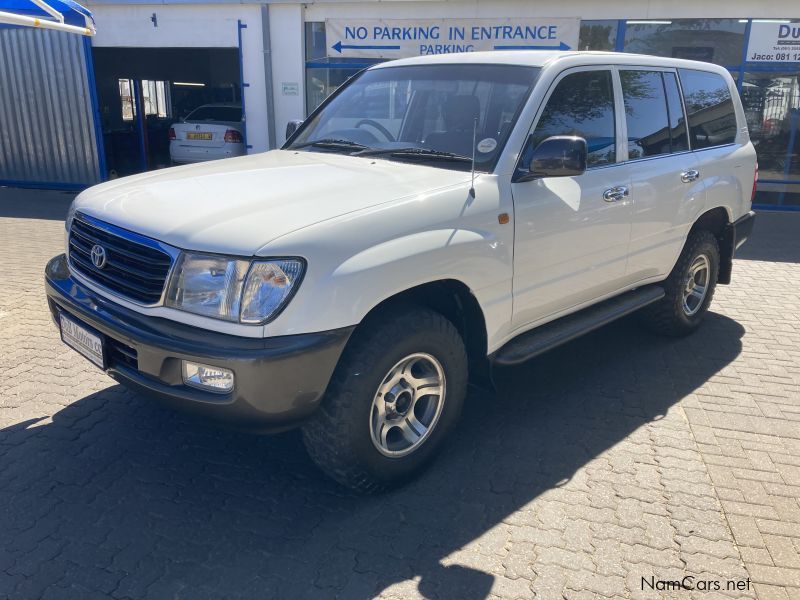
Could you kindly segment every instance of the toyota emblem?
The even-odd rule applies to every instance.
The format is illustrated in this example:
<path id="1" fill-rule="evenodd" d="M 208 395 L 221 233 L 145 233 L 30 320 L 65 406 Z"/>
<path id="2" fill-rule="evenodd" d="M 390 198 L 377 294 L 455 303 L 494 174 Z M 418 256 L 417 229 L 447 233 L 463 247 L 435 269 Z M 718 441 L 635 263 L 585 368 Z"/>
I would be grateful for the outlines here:
<path id="1" fill-rule="evenodd" d="M 107 261 L 106 250 L 102 246 L 98 245 L 94 245 L 91 250 L 91 259 L 93 264 L 96 268 L 101 269 L 105 266 Z"/>

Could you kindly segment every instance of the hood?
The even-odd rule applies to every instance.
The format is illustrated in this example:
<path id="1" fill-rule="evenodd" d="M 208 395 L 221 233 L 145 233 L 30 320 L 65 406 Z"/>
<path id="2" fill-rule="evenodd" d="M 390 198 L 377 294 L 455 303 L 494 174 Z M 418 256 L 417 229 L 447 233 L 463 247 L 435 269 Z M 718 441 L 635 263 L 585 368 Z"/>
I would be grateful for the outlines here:
<path id="1" fill-rule="evenodd" d="M 104 183 L 84 191 L 76 200 L 75 207 L 85 214 L 183 249 L 248 256 L 278 237 L 323 221 L 388 202 L 463 183 L 469 183 L 469 173 L 385 160 L 313 152 L 275 150 L 260 154 L 156 171 Z"/>

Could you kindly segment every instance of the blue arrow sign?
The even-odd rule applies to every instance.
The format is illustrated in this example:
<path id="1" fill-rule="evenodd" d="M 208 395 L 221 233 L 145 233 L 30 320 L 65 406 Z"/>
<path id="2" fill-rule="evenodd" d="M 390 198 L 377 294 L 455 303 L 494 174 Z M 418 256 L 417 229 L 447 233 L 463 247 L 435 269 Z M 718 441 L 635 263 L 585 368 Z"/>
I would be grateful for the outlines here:
<path id="1" fill-rule="evenodd" d="M 544 45 L 495 45 L 494 50 L 562 50 L 562 51 L 571 49 L 571 47 L 562 41 L 558 46 Z"/>
<path id="2" fill-rule="evenodd" d="M 331 47 L 338 52 L 341 53 L 343 49 L 365 49 L 388 50 L 398 50 L 402 47 L 399 45 L 351 45 L 343 44 L 339 41 Z"/>

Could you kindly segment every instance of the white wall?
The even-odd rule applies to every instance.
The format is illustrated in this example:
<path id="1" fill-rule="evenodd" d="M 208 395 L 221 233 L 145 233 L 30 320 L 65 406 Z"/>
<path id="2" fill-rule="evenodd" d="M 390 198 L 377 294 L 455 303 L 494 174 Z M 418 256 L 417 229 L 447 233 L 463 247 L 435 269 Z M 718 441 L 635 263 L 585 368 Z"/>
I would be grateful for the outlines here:
<path id="1" fill-rule="evenodd" d="M 120 5 L 94 4 L 88 2 L 97 23 L 97 35 L 91 40 L 94 47 L 146 47 L 150 48 L 195 47 L 238 48 L 238 32 L 237 21 L 241 20 L 247 27 L 242 32 L 243 79 L 250 86 L 244 89 L 246 114 L 248 145 L 252 146 L 250 153 L 268 150 L 268 133 L 261 11 L 259 5 L 218 5 L 212 4 L 150 5 Z M 155 13 L 158 25 L 154 26 L 151 17 Z"/>
<path id="2" fill-rule="evenodd" d="M 727 17 L 732 18 L 752 17 L 757 18 L 779 17 L 784 18 L 800 17 L 800 3 L 796 0 L 772 0 L 765 2 L 754 0 L 643 0 L 563 0 L 559 2 L 544 2 L 532 0 L 465 0 L 443 1 L 385 1 L 365 0 L 359 1 L 317 0 L 306 5 L 305 17 L 306 21 L 323 21 L 327 18 L 438 18 L 452 16 L 463 18 L 485 18 L 505 16 L 579 17 L 583 19 L 618 19 Z"/>
<path id="3" fill-rule="evenodd" d="M 304 21 L 323 21 L 327 18 L 481 18 L 503 16 L 579 17 L 583 19 L 682 18 L 800 17 L 800 3 L 796 0 L 771 0 L 768 4 L 749 0 L 602 0 L 564 0 L 560 2 L 540 2 L 532 0 L 390 0 L 386 1 L 366 0 L 286 0 L 282 2 L 263 0 L 269 8 L 276 141 L 279 146 L 284 140 L 287 121 L 305 117 Z M 251 85 L 245 91 L 249 145 L 253 146 L 251 152 L 266 150 L 268 145 L 266 93 L 260 4 L 218 4 L 165 0 L 160 4 L 110 4 L 108 0 L 86 0 L 95 15 L 98 32 L 92 43 L 96 46 L 150 47 L 237 47 L 237 18 L 249 25 L 243 32 L 244 81 Z M 151 18 L 154 12 L 158 18 L 158 28 L 154 27 Z"/>
<path id="4" fill-rule="evenodd" d="M 305 118 L 305 75 L 303 6 L 296 4 L 270 4 L 269 10 L 275 115 L 276 141 L 279 146 L 284 142 L 286 125 L 291 120 Z M 286 95 L 283 84 L 296 84 L 298 95 Z"/>

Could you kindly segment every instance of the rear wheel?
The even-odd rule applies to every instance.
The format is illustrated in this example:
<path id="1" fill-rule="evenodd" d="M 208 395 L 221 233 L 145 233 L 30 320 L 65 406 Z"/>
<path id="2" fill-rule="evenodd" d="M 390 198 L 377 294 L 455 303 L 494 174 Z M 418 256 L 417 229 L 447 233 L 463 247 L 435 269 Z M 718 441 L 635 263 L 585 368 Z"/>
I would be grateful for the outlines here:
<path id="1" fill-rule="evenodd" d="M 460 414 L 467 388 L 467 357 L 463 342 L 456 328 L 443 315 L 427 309 L 409 309 L 366 322 L 356 332 L 337 367 L 322 405 L 303 429 L 303 439 L 310 456 L 323 471 L 341 484 L 362 492 L 380 491 L 398 484 L 419 472 L 429 463 Z"/>
<path id="2" fill-rule="evenodd" d="M 659 333 L 675 336 L 687 335 L 696 329 L 702 321 L 712 300 L 718 278 L 720 257 L 717 238 L 709 231 L 701 230 L 691 233 L 681 254 L 670 276 L 663 283 L 666 295 L 662 300 L 647 307 L 641 312 L 642 320 L 647 327 Z"/>

